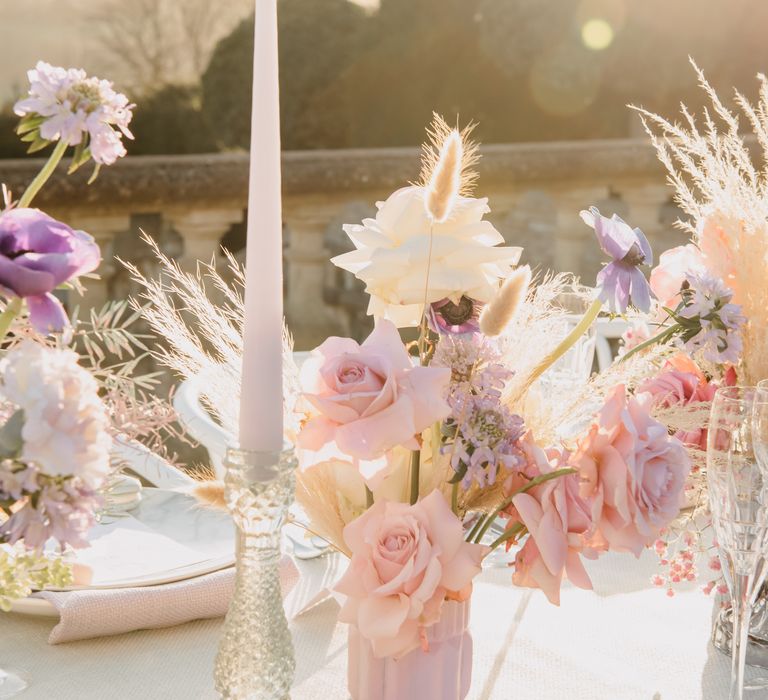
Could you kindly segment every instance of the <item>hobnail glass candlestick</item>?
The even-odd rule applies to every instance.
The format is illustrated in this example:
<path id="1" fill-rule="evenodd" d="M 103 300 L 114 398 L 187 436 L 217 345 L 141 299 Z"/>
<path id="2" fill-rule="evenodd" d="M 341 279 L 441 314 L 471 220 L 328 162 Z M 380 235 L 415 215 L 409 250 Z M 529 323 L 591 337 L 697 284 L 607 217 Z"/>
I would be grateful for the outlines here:
<path id="1" fill-rule="evenodd" d="M 288 698 L 294 675 L 295 665 L 293 646 L 283 607 L 279 576 L 281 529 L 294 494 L 294 474 L 296 463 L 293 448 L 286 448 L 280 454 L 229 449 L 226 457 L 225 498 L 237 529 L 237 550 L 235 590 L 225 621 L 216 661 L 214 676 L 216 689 L 223 698 L 238 700 L 283 700 Z"/>

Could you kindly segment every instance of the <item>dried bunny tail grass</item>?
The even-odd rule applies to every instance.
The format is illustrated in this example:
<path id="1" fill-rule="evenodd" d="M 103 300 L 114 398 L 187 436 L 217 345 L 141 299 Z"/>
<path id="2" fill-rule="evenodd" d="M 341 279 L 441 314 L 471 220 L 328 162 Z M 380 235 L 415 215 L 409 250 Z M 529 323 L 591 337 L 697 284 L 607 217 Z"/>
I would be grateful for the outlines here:
<path id="1" fill-rule="evenodd" d="M 461 165 L 463 148 L 460 133 L 456 130 L 452 130 L 444 142 L 440 150 L 440 154 L 427 186 L 425 204 L 427 211 L 433 221 L 440 223 L 444 222 L 452 212 L 458 197 L 461 184 Z"/>
<path id="2" fill-rule="evenodd" d="M 469 124 L 461 130 L 449 127 L 446 121 L 438 113 L 433 113 L 433 121 L 427 130 L 428 140 L 422 147 L 422 168 L 418 184 L 427 189 L 427 199 L 425 205 L 429 214 L 436 222 L 441 222 L 448 218 L 458 197 L 469 196 L 472 192 L 477 179 L 477 174 L 473 169 L 479 159 L 478 144 L 469 138 L 475 127 L 474 123 Z"/>
<path id="3" fill-rule="evenodd" d="M 502 285 L 496 295 L 485 307 L 480 317 L 480 329 L 486 336 L 493 337 L 500 335 L 515 316 L 526 298 L 531 280 L 531 272 L 530 267 L 526 265 L 518 268 L 512 272 Z"/>
<path id="4" fill-rule="evenodd" d="M 315 533 L 330 543 L 341 552 L 350 556 L 350 552 L 344 541 L 343 532 L 345 526 L 351 518 L 345 518 L 340 500 L 342 497 L 334 474 L 331 469 L 326 469 L 321 466 L 306 470 L 297 470 L 296 481 L 295 499 L 304 511 Z"/>
<path id="5" fill-rule="evenodd" d="M 753 383 L 768 376 L 768 355 L 763 351 L 768 343 L 768 286 L 764 283 L 768 274 L 768 83 L 764 75 L 759 75 L 759 100 L 754 106 L 739 92 L 734 93 L 739 112 L 733 112 L 724 105 L 699 68 L 692 62 L 701 86 L 711 101 L 711 110 L 704 109 L 700 127 L 686 107 L 682 106 L 683 124 L 674 123 L 645 110 L 637 109 L 656 149 L 659 158 L 668 171 L 668 180 L 676 192 L 676 200 L 693 221 L 679 224 L 692 234 L 695 242 L 704 247 L 714 239 L 718 241 L 719 253 L 707 255 L 707 264 L 713 274 L 720 276 L 734 291 L 734 302 L 741 305 L 748 322 L 743 333 L 744 346 L 742 375 L 745 382 Z M 739 130 L 739 114 L 745 115 L 762 153 L 762 165 L 758 167 L 753 162 L 752 150 Z"/>
<path id="6" fill-rule="evenodd" d="M 244 270 L 230 254 L 225 252 L 233 280 L 230 284 L 217 271 L 214 264 L 199 263 L 195 273 L 184 272 L 177 263 L 166 256 L 150 236 L 142 231 L 142 239 L 149 245 L 160 264 L 161 272 L 157 279 L 147 279 L 135 265 L 120 260 L 141 290 L 139 299 L 132 299 L 132 306 L 139 311 L 152 330 L 165 343 L 157 343 L 152 354 L 159 363 L 170 368 L 184 379 L 198 378 L 203 400 L 225 430 L 235 436 L 237 431 L 243 345 L 242 332 L 244 309 L 241 290 L 244 282 Z M 293 408 L 298 394 L 297 378 L 298 374 L 292 355 L 293 344 L 289 332 L 284 327 L 284 393 L 289 430 L 294 418 Z M 223 301 L 217 304 L 211 300 L 206 283 L 210 284 Z"/>
<path id="7" fill-rule="evenodd" d="M 215 480 L 201 482 L 192 487 L 191 493 L 198 501 L 202 505 L 217 510 L 227 510 L 227 506 L 225 496 L 225 486 L 223 481 Z"/>

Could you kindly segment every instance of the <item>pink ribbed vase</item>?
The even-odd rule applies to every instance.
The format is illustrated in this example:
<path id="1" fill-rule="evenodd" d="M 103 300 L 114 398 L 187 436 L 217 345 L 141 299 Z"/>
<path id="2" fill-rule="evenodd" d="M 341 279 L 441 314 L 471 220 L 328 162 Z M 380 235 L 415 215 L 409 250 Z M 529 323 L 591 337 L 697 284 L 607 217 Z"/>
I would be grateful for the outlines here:
<path id="1" fill-rule="evenodd" d="M 349 626 L 348 660 L 348 685 L 352 700 L 464 700 L 470 688 L 472 667 L 473 641 L 468 629 L 470 606 L 470 600 L 464 602 L 446 601 L 440 621 L 427 629 L 429 652 L 417 649 L 399 659 L 374 657 L 370 642 L 361 636 L 354 625 Z"/>

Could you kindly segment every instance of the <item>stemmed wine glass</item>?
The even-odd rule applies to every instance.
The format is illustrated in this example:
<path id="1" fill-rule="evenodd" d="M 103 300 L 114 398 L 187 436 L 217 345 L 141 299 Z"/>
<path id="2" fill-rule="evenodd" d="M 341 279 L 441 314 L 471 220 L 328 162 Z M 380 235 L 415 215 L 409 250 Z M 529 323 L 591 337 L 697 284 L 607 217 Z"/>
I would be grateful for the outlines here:
<path id="1" fill-rule="evenodd" d="M 753 413 L 757 388 L 735 386 L 718 388 L 713 400 L 710 417 L 707 450 L 707 477 L 710 505 L 723 572 L 731 595 L 733 628 L 732 641 L 732 666 L 729 700 L 740 700 L 743 696 L 746 655 L 752 607 L 766 574 L 765 548 L 768 513 L 763 475 L 756 459 L 752 435 Z"/>
<path id="2" fill-rule="evenodd" d="M 26 681 L 20 676 L 10 671 L 5 671 L 0 667 L 0 700 L 4 700 L 7 698 L 11 698 L 22 692 L 27 686 Z"/>
<path id="3" fill-rule="evenodd" d="M 752 428 L 754 452 L 760 468 L 768 480 L 768 379 L 764 379 L 758 383 L 756 388 L 753 406 L 752 417 Z"/>

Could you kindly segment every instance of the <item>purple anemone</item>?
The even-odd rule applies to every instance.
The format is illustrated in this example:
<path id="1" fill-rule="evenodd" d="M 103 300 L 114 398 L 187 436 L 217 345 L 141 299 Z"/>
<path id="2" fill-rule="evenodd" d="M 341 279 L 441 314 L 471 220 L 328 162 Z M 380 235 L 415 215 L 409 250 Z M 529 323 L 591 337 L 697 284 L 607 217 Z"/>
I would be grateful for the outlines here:
<path id="1" fill-rule="evenodd" d="M 68 319 L 61 303 L 51 292 L 69 280 L 96 269 L 100 261 L 99 247 L 90 235 L 82 231 L 77 231 L 36 209 L 28 208 L 8 209 L 0 215 L 0 291 L 8 296 L 26 299 L 31 324 L 38 332 L 45 333 L 63 330 L 68 324 Z"/>
<path id="2" fill-rule="evenodd" d="M 601 248 L 613 260 L 600 271 L 597 277 L 598 298 L 605 303 L 611 313 L 620 314 L 624 313 L 630 303 L 639 310 L 645 312 L 650 311 L 651 299 L 650 287 L 644 274 L 637 268 L 641 265 L 653 265 L 653 254 L 648 240 L 639 228 L 632 228 L 615 214 L 610 219 L 601 215 L 597 207 L 591 207 L 588 211 L 584 210 L 580 214 L 583 221 L 594 230 Z"/>
<path id="3" fill-rule="evenodd" d="M 442 335 L 455 334 L 475 333 L 479 331 L 479 318 L 482 304 L 466 296 L 462 296 L 456 304 L 448 298 L 444 298 L 428 306 L 427 313 L 427 320 L 432 331 Z"/>

